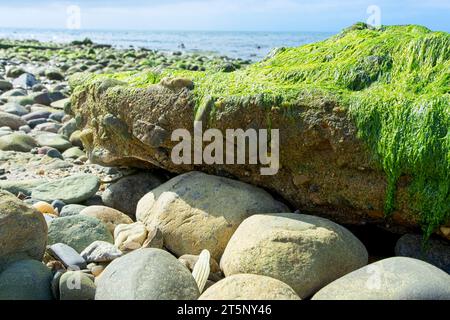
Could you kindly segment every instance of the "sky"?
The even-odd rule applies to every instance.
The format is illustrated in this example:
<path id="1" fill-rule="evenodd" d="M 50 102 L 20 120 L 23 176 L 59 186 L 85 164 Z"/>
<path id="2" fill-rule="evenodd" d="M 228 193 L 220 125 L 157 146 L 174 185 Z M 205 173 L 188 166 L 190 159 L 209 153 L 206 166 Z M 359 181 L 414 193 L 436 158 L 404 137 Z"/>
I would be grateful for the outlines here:
<path id="1" fill-rule="evenodd" d="M 402 0 L 398 1 L 380 0 L 228 0 L 135 0 L 122 1 L 102 0 L 78 0 L 68 1 L 46 0 L 42 1 L 34 0 L 0 0 L 0 27 L 25 28 L 50 28 L 61 29 L 66 27 L 87 29 L 154 30 L 192 30 L 233 31 L 317 31 L 336 32 L 358 21 L 366 21 L 376 18 L 382 24 L 421 24 L 433 30 L 450 32 L 450 0 Z"/>

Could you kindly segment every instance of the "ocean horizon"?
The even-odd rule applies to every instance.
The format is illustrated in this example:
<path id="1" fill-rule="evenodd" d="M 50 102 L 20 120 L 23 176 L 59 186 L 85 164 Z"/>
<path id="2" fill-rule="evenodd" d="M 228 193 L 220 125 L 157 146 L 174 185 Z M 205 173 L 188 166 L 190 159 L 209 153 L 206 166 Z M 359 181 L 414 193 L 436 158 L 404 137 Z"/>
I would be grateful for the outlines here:
<path id="1" fill-rule="evenodd" d="M 337 33 L 333 32 L 295 31 L 290 32 L 282 31 L 267 32 L 263 31 L 163 31 L 115 30 L 75 29 L 60 29 L 0 28 L 0 39 L 27 40 L 31 39 L 46 42 L 65 43 L 86 38 L 91 39 L 94 43 L 108 44 L 118 48 L 144 48 L 166 52 L 177 51 L 192 53 L 223 55 L 233 58 L 238 58 L 252 60 L 259 60 L 268 54 L 273 48 L 284 47 L 294 47 L 323 40 Z"/>

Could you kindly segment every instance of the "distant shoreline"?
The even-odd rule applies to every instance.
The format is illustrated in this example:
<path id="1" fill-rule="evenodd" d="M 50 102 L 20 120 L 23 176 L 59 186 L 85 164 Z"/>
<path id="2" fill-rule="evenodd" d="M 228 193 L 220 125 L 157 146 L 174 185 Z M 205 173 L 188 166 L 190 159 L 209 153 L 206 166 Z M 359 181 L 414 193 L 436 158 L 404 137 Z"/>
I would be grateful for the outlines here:
<path id="1" fill-rule="evenodd" d="M 182 51 L 188 53 L 223 55 L 234 58 L 249 59 L 253 61 L 259 60 L 265 56 L 275 47 L 293 47 L 326 39 L 336 33 L 318 32 L 290 32 L 214 31 L 166 31 L 100 30 L 94 30 L 82 29 L 78 30 L 60 29 L 32 29 L 10 28 L 0 28 L 0 39 L 23 40 L 36 40 L 47 43 L 64 44 L 77 40 L 88 38 L 97 43 L 109 44 L 116 48 L 145 48 L 165 52 Z"/>

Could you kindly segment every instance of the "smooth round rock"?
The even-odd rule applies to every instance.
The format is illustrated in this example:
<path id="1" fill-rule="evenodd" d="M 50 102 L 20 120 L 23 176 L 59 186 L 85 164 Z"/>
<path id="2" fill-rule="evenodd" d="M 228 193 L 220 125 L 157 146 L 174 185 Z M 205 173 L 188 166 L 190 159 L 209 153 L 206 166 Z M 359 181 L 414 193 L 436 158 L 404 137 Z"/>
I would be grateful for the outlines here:
<path id="1" fill-rule="evenodd" d="M 199 300 L 301 300 L 295 292 L 290 286 L 276 279 L 265 276 L 249 274 L 238 274 L 227 277 L 208 288 L 199 298 Z"/>
<path id="2" fill-rule="evenodd" d="M 204 249 L 210 251 L 212 257 L 219 261 L 228 242 L 234 232 L 242 221 L 253 214 L 261 213 L 284 212 L 289 210 L 286 206 L 275 200 L 265 190 L 237 181 L 221 177 L 209 175 L 195 171 L 177 176 L 145 195 L 138 203 L 136 213 L 137 220 L 158 228 L 162 231 L 165 247 L 178 256 L 185 254 L 199 254 Z"/>
<path id="3" fill-rule="evenodd" d="M 0 109 L 1 111 L 5 112 L 18 116 L 22 116 L 27 114 L 28 112 L 29 114 L 29 110 L 23 106 L 17 103 L 8 103 L 6 104 L 1 106 Z M 19 129 L 20 131 L 20 126 Z"/>
<path id="4" fill-rule="evenodd" d="M 34 148 L 37 146 L 37 142 L 33 138 L 26 134 L 22 133 L 13 133 L 0 137 L 0 149 L 4 151 L 30 152 Z"/>
<path id="5" fill-rule="evenodd" d="M 445 272 L 428 263 L 416 259 L 404 257 L 394 257 L 378 261 L 348 274 L 324 287 L 314 295 L 313 300 L 450 300 L 450 276 Z"/>
<path id="6" fill-rule="evenodd" d="M 33 198 L 48 202 L 52 202 L 54 200 L 60 200 L 68 204 L 73 204 L 80 203 L 92 197 L 98 191 L 100 184 L 98 177 L 94 175 L 86 174 L 79 174 L 56 180 L 52 180 L 35 188 L 32 193 Z"/>
<path id="7" fill-rule="evenodd" d="M 72 145 L 72 144 L 62 136 L 58 134 L 49 132 L 43 132 L 36 135 L 36 139 L 37 143 L 41 146 L 46 146 L 54 148 L 62 152 L 63 152 L 73 146 Z"/>
<path id="8" fill-rule="evenodd" d="M 46 120 L 51 114 L 51 112 L 47 110 L 43 109 L 39 110 L 33 111 L 21 117 L 26 121 L 29 121 L 39 119 L 44 119 Z"/>
<path id="9" fill-rule="evenodd" d="M 63 217 L 52 220 L 48 228 L 48 244 L 63 243 L 75 249 L 79 254 L 94 241 L 105 241 L 113 244 L 113 238 L 111 234 L 104 224 L 99 220 L 93 217 L 78 215 Z"/>
<path id="10" fill-rule="evenodd" d="M 28 123 L 19 116 L 9 113 L 0 111 L 0 127 L 6 126 L 14 130 L 18 130 L 20 128 L 19 127 L 23 126 L 27 124 Z"/>
<path id="11" fill-rule="evenodd" d="M 82 156 L 85 156 L 85 154 L 80 148 L 75 146 L 76 147 L 72 147 L 63 152 L 62 156 L 66 159 L 76 159 Z"/>
<path id="12" fill-rule="evenodd" d="M 69 204 L 67 205 L 66 205 L 62 208 L 60 213 L 60 217 L 70 216 L 79 214 L 86 206 L 77 204 Z"/>
<path id="13" fill-rule="evenodd" d="M 114 231 L 114 243 L 117 248 L 124 252 L 135 250 L 141 248 L 146 239 L 148 235 L 148 231 L 145 225 L 141 222 L 138 222 L 130 224 L 122 224 L 117 226 Z"/>
<path id="14" fill-rule="evenodd" d="M 255 215 L 245 220 L 234 233 L 227 246 L 221 260 L 220 265 L 226 276 L 242 273 L 265 275 L 279 280 L 291 286 L 302 299 L 310 296 L 329 283 L 342 276 L 367 264 L 368 260 L 368 254 L 363 244 L 349 231 L 343 227 L 329 220 L 314 216 L 292 213 L 281 213 L 279 214 Z"/>
<path id="15" fill-rule="evenodd" d="M 42 260 L 45 251 L 47 239 L 47 225 L 43 216 L 36 210 L 23 202 L 7 191 L 0 190 L 0 269 L 9 262 L 22 259 L 30 259 Z"/>
<path id="16" fill-rule="evenodd" d="M 94 300 L 96 288 L 94 283 L 88 275 L 80 271 L 66 271 L 61 277 L 59 281 L 59 292 L 60 300 Z"/>
<path id="17" fill-rule="evenodd" d="M 102 196 L 103 203 L 108 206 L 116 209 L 132 217 L 135 216 L 137 204 L 143 196 L 160 185 L 164 182 L 160 177 L 155 174 L 147 172 L 137 174 L 125 177 L 107 187 Z"/>
<path id="18" fill-rule="evenodd" d="M 176 258 L 166 251 L 159 249 L 152 249 L 142 249 L 134 251 L 112 262 L 106 268 L 98 279 L 97 283 L 96 300 L 194 300 L 199 297 L 199 293 L 197 285 L 191 274 Z"/>
<path id="19" fill-rule="evenodd" d="M 50 269 L 40 262 L 35 260 L 22 260 L 10 264 L 0 275 L 0 300 L 52 300 L 53 297 L 51 289 L 52 273 Z"/>
<path id="20" fill-rule="evenodd" d="M 47 182 L 47 180 L 45 179 L 28 179 L 24 180 L 10 180 L 0 181 L 0 189 L 5 190 L 17 196 L 20 192 L 21 193 L 25 194 L 26 196 L 30 196 L 34 188 L 42 184 Z"/>
<path id="21" fill-rule="evenodd" d="M 450 274 L 450 244 L 442 240 L 433 238 L 428 240 L 424 249 L 423 244 L 423 238 L 421 235 L 411 234 L 406 234 L 398 240 L 395 248 L 395 252 L 397 256 L 409 257 L 425 261 L 445 271 Z"/>
<path id="22" fill-rule="evenodd" d="M 114 234 L 114 229 L 120 224 L 130 224 L 134 222 L 130 217 L 119 211 L 115 209 L 104 206 L 88 206 L 80 212 L 80 215 L 84 215 L 96 218 L 103 222 L 111 233 Z"/>
<path id="23" fill-rule="evenodd" d="M 57 243 L 49 246 L 48 250 L 52 256 L 56 258 L 63 263 L 65 267 L 74 268 L 85 269 L 87 265 L 85 259 L 74 249 L 67 245 L 63 243 Z"/>

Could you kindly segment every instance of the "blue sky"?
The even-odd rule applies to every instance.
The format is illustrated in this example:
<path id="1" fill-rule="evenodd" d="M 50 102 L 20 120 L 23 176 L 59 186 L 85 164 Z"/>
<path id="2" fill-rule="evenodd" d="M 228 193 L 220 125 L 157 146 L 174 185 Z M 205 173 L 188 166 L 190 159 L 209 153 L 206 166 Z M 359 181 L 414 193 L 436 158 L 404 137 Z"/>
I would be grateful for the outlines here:
<path id="1" fill-rule="evenodd" d="M 450 31 L 450 0 L 403 0 L 398 1 L 378 0 L 258 0 L 132 0 L 125 1 L 95 0 L 62 1 L 50 0 L 38 1 L 26 0 L 20 1 L 0 0 L 0 27 L 47 28 L 65 28 L 67 21 L 67 6 L 78 5 L 81 9 L 81 27 L 85 29 L 125 29 L 168 30 L 229 30 L 270 31 L 337 31 L 358 21 L 366 21 L 369 16 L 366 9 L 371 5 L 376 5 L 381 9 L 381 24 L 422 24 L 434 30 Z"/>

